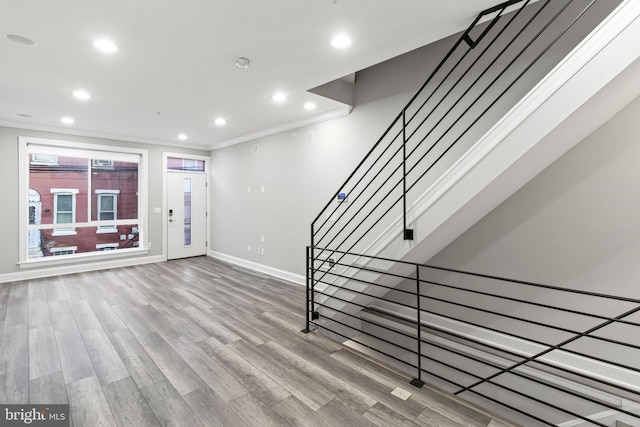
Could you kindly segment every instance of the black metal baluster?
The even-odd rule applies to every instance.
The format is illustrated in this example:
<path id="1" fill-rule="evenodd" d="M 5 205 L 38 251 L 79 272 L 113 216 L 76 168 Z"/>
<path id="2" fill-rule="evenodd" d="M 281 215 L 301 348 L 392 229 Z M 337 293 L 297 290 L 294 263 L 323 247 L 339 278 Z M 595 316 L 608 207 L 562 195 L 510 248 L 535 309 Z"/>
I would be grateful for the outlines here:
<path id="1" fill-rule="evenodd" d="M 417 314 L 416 318 L 417 338 L 417 370 L 418 374 L 417 378 L 414 378 L 410 383 L 414 386 L 418 388 L 422 388 L 426 384 L 422 380 L 422 335 L 421 312 L 421 307 L 420 276 L 420 266 L 416 264 L 416 308 Z"/>

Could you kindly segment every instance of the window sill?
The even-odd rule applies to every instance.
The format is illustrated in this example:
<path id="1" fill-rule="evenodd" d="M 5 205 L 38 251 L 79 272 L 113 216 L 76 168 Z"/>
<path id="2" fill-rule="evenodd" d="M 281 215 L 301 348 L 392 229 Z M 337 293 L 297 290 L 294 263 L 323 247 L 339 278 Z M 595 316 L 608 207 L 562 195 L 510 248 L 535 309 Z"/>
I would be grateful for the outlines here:
<path id="1" fill-rule="evenodd" d="M 76 236 L 77 234 L 76 229 L 70 230 L 54 229 L 52 233 L 52 236 Z"/>
<path id="2" fill-rule="evenodd" d="M 96 234 L 105 234 L 114 233 L 118 233 L 118 229 L 116 228 L 99 228 L 96 230 Z"/>
<path id="3" fill-rule="evenodd" d="M 132 248 L 128 249 L 122 249 L 111 251 L 101 251 L 68 255 L 58 256 L 52 256 L 30 259 L 18 262 L 18 266 L 22 269 L 34 268 L 61 265 L 70 264 L 79 264 L 85 262 L 98 262 L 139 255 L 145 255 L 149 254 L 150 250 L 146 248 Z"/>

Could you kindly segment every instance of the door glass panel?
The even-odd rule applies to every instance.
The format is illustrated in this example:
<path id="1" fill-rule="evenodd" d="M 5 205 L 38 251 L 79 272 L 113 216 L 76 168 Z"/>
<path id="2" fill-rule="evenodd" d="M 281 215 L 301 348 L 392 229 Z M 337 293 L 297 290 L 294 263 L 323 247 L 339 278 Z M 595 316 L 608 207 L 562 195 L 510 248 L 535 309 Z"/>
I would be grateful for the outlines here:
<path id="1" fill-rule="evenodd" d="M 185 177 L 184 182 L 184 246 L 191 246 L 191 184 L 191 179 Z"/>

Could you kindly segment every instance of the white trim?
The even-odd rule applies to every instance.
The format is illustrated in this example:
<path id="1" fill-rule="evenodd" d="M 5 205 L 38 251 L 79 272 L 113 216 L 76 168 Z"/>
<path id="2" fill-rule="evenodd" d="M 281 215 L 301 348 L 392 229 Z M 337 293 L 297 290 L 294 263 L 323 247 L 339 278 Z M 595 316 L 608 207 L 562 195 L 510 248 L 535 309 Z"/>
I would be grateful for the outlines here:
<path id="1" fill-rule="evenodd" d="M 118 220 L 96 221 L 83 222 L 79 223 L 77 222 L 64 224 L 69 227 L 80 228 L 86 228 L 103 226 L 110 225 L 137 225 L 141 222 L 138 217 L 138 219 L 122 219 Z M 28 226 L 28 230 L 43 230 L 59 228 L 60 224 L 31 224 Z"/>
<path id="2" fill-rule="evenodd" d="M 50 191 L 50 193 L 54 194 L 55 193 L 68 193 L 73 194 L 75 195 L 79 193 L 79 189 L 58 188 L 57 188 L 51 188 Z"/>
<path id="3" fill-rule="evenodd" d="M 109 259 L 120 257 L 127 257 L 139 255 L 145 255 L 149 253 L 149 249 L 142 249 L 135 247 L 133 248 L 127 248 L 116 251 L 111 251 L 107 253 L 98 251 L 83 252 L 65 256 L 61 258 L 57 257 L 42 257 L 29 259 L 28 261 L 20 262 L 18 264 L 21 269 L 27 269 L 52 266 L 76 263 L 83 261 L 87 261 Z"/>
<path id="4" fill-rule="evenodd" d="M 53 267 L 42 269 L 27 270 L 13 273 L 0 274 L 0 283 L 3 283 L 41 278 L 51 277 L 57 275 L 61 275 L 79 273 L 107 269 L 155 263 L 165 261 L 161 256 L 148 256 L 144 257 L 137 257 L 133 258 L 125 257 L 121 259 L 95 262 Z M 114 252 L 119 253 L 122 251 L 110 251 L 106 252 L 99 252 L 102 257 L 112 257 Z M 62 256 L 55 264 L 60 264 L 60 261 L 71 261 Z M 73 255 L 75 257 L 83 254 Z M 77 261 L 78 257 L 73 259 Z"/>
<path id="5" fill-rule="evenodd" d="M 281 133 L 290 130 L 317 123 L 342 117 L 349 115 L 354 108 L 351 106 L 346 105 L 325 113 L 300 120 L 294 121 L 255 132 L 246 134 L 239 137 L 218 143 L 215 143 L 209 146 L 209 149 L 215 150 L 227 147 L 249 141 Z"/>
<path id="6" fill-rule="evenodd" d="M 95 144 L 44 138 L 40 138 L 20 136 L 18 141 L 26 143 L 29 147 L 28 153 L 34 152 L 47 154 L 64 155 L 71 157 L 78 157 L 78 150 L 82 150 L 82 159 L 87 159 L 87 167 L 89 164 L 88 160 L 95 158 L 101 158 L 107 160 L 135 163 L 139 162 L 141 151 L 148 151 L 143 149 L 135 149 L 127 147 Z"/>
<path id="7" fill-rule="evenodd" d="M 170 146 L 175 144 L 175 141 L 169 140 L 161 141 L 163 140 L 148 138 L 142 138 L 112 133 L 98 132 L 81 130 L 68 127 L 60 128 L 62 127 L 44 125 L 25 122 L 21 122 L 12 120 L 0 119 L 0 126 L 22 130 L 33 130 L 49 132 L 60 133 L 71 136 L 77 136 L 107 139 L 125 143 L 131 142 L 147 144 L 157 146 Z M 180 141 L 180 148 L 188 148 L 205 151 L 209 150 L 208 142 L 201 144 L 196 144 Z"/>
<path id="8" fill-rule="evenodd" d="M 56 237 L 61 236 L 76 236 L 77 232 L 75 228 L 70 228 L 64 227 L 66 228 L 53 228 L 53 231 L 51 235 Z"/>
<path id="9" fill-rule="evenodd" d="M 306 284 L 306 279 L 304 276 L 282 270 L 272 267 L 229 255 L 218 252 L 217 251 L 209 250 L 207 256 L 237 265 L 245 268 L 263 273 L 298 285 L 305 286 Z"/>
<path id="10" fill-rule="evenodd" d="M 192 142 L 180 142 L 180 148 L 187 148 L 199 150 L 215 150 L 262 137 L 272 135 L 293 129 L 349 115 L 354 107 L 344 106 L 330 111 L 326 113 L 316 115 L 311 117 L 266 129 L 262 131 L 251 133 L 229 140 L 218 143 L 210 144 L 208 141 L 201 144 L 195 144 Z M 175 141 L 168 140 L 164 141 L 150 138 L 143 138 L 127 135 L 123 135 L 112 133 L 89 131 L 66 127 L 51 126 L 11 120 L 0 119 L 0 126 L 19 129 L 20 130 L 33 130 L 60 133 L 75 136 L 101 138 L 120 141 L 125 143 L 130 142 L 141 143 L 158 146 L 168 146 L 175 145 Z"/>
<path id="11" fill-rule="evenodd" d="M 96 229 L 96 234 L 109 234 L 118 233 L 118 231 L 117 227 L 113 227 L 110 225 L 108 226 L 103 226 L 103 228 L 100 228 L 100 227 Z"/>

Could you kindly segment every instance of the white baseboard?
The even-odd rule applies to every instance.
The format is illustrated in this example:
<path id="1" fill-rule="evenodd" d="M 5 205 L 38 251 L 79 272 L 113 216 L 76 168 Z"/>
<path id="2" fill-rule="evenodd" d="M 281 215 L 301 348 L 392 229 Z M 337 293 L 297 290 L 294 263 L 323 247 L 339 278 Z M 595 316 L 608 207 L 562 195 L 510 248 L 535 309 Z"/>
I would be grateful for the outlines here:
<path id="1" fill-rule="evenodd" d="M 251 261 L 215 251 L 209 249 L 208 256 L 256 271 L 288 281 L 302 286 L 306 286 L 306 279 L 304 276 L 261 264 Z"/>
<path id="2" fill-rule="evenodd" d="M 146 264 L 161 262 L 167 259 L 161 255 L 151 256 L 125 258 L 121 258 L 113 260 L 93 262 L 55 267 L 50 267 L 38 269 L 28 270 L 12 273 L 8 273 L 0 274 L 0 283 L 4 283 L 62 275 L 86 272 L 100 270 L 123 267 Z"/>

